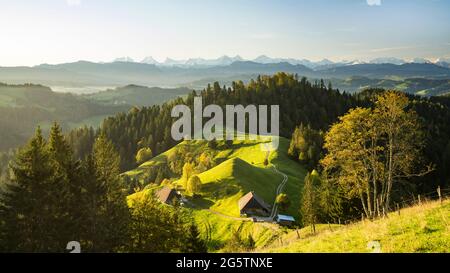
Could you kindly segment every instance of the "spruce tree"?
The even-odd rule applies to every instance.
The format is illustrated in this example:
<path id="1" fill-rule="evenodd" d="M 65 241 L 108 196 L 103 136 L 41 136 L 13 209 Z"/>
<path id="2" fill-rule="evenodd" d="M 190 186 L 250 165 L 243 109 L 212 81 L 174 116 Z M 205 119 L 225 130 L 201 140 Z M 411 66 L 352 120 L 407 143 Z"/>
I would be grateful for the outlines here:
<path id="1" fill-rule="evenodd" d="M 40 128 L 38 128 L 34 136 L 25 147 L 20 150 L 16 158 L 11 166 L 13 176 L 10 181 L 1 192 L 0 217 L 3 221 L 0 234 L 2 235 L 1 250 L 9 252 L 55 252 L 64 250 L 56 238 L 58 238 L 58 227 L 54 225 L 58 218 L 55 214 L 56 208 L 55 199 L 53 195 L 55 191 L 54 187 L 53 178 L 54 171 L 50 163 L 48 150 Z"/>
<path id="2" fill-rule="evenodd" d="M 207 247 L 205 241 L 200 237 L 200 233 L 197 226 L 194 222 L 191 222 L 189 226 L 188 233 L 186 240 L 186 242 L 184 245 L 183 252 L 188 253 L 206 253 L 207 251 Z"/>
<path id="3" fill-rule="evenodd" d="M 121 183 L 119 178 L 120 172 L 120 157 L 111 141 L 107 139 L 106 134 L 100 134 L 94 143 L 93 154 L 93 161 L 94 165 L 96 182 L 100 188 L 104 187 L 105 197 L 102 204 L 98 204 L 100 213 L 99 217 L 98 232 L 96 235 L 101 236 L 93 246 L 96 251 L 107 252 L 117 251 L 127 243 L 127 227 L 129 219 L 129 213 L 126 201 L 126 190 Z"/>

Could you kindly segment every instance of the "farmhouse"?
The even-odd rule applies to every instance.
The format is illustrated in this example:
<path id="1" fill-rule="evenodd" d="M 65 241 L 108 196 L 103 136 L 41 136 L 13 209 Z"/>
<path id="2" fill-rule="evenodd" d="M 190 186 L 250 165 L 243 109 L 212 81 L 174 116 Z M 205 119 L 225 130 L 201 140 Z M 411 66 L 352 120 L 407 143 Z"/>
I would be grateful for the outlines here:
<path id="1" fill-rule="evenodd" d="M 174 203 L 175 202 L 179 201 L 181 196 L 173 189 L 170 188 L 166 186 L 165 187 L 156 192 L 156 196 L 161 202 L 166 204 L 173 205 Z"/>
<path id="2" fill-rule="evenodd" d="M 270 213 L 270 205 L 269 205 L 252 191 L 245 195 L 240 199 L 238 203 L 240 212 L 241 215 L 254 216 L 268 216 Z"/>

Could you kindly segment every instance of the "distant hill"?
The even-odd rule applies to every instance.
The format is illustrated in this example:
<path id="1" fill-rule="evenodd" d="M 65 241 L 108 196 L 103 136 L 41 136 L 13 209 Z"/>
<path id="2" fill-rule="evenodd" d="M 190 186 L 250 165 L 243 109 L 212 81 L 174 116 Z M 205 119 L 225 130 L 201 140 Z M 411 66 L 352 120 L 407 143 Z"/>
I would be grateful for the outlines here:
<path id="1" fill-rule="evenodd" d="M 360 64 L 350 65 L 316 71 L 325 78 L 331 78 L 335 77 L 340 78 L 344 78 L 354 76 L 362 76 L 370 78 L 392 78 L 396 77 L 400 78 L 425 77 L 436 79 L 444 79 L 450 77 L 450 69 L 430 63 L 408 63 L 399 65 L 384 63 L 382 64 Z"/>
<path id="2" fill-rule="evenodd" d="M 149 88 L 149 87 L 134 85 L 127 85 L 127 86 L 110 89 L 101 92 L 85 95 L 83 97 L 102 104 L 111 105 L 124 105 L 149 106 L 159 104 L 180 96 L 184 96 L 193 90 L 186 88 L 174 88 L 174 89 L 154 87 Z"/>
<path id="3" fill-rule="evenodd" d="M 360 76 L 354 76 L 346 79 L 331 79 L 334 88 L 338 88 L 342 91 L 353 93 L 369 88 L 376 88 L 393 89 L 416 95 L 427 96 L 438 96 L 450 93 L 450 79 L 437 79 L 415 78 L 408 78 L 399 80 L 391 79 L 376 79 Z"/>
<path id="4" fill-rule="evenodd" d="M 260 61 L 265 63 L 235 59 L 225 59 L 223 64 L 211 65 L 202 64 L 189 66 L 164 65 L 156 64 L 150 60 L 145 63 L 140 63 L 125 61 L 118 61 L 110 63 L 96 63 L 84 61 L 52 65 L 45 64 L 33 67 L 0 67 L 0 81 L 11 83 L 26 83 L 31 82 L 51 86 L 124 86 L 130 84 L 149 86 L 169 87 L 186 86 L 198 88 L 203 86 L 193 86 L 193 83 L 206 79 L 211 79 L 215 81 L 221 81 L 232 77 L 237 78 L 247 75 L 254 75 L 261 74 L 272 75 L 281 71 L 317 79 L 343 79 L 355 76 L 377 79 L 388 79 L 399 80 L 407 78 L 450 79 L 450 68 L 432 63 L 405 63 L 401 65 L 385 63 L 366 63 L 362 64 L 353 62 L 344 63 L 320 62 L 313 68 L 306 62 L 299 62 L 294 64 L 290 61 L 283 59 L 279 62 L 271 62 L 261 56 Z M 194 63 L 202 63 L 202 60 L 190 60 Z"/>
<path id="5" fill-rule="evenodd" d="M 148 106 L 157 105 L 187 94 L 193 90 L 186 88 L 179 88 L 169 89 L 131 85 L 126 86 L 86 95 L 77 95 L 69 93 L 63 93 L 53 92 L 51 88 L 41 85 L 32 84 L 16 85 L 0 84 L 0 138 L 0 152 L 15 147 L 24 143 L 34 131 L 37 125 L 41 125 L 44 130 L 48 129 L 53 121 L 58 121 L 65 130 L 76 128 L 84 125 L 98 127 L 105 118 L 121 112 L 126 112 L 133 106 Z"/>
<path id="6" fill-rule="evenodd" d="M 64 129 L 69 129 L 83 125 L 98 126 L 105 117 L 119 112 L 128 110 L 130 106 L 128 105 L 115 106 L 111 105 L 103 105 L 72 94 L 56 93 L 46 86 L 28 84 L 26 85 L 14 85 L 0 84 L 0 151 L 15 147 L 24 143 L 34 131 L 37 125 L 41 125 L 44 131 L 50 127 L 51 122 L 58 121 Z"/>

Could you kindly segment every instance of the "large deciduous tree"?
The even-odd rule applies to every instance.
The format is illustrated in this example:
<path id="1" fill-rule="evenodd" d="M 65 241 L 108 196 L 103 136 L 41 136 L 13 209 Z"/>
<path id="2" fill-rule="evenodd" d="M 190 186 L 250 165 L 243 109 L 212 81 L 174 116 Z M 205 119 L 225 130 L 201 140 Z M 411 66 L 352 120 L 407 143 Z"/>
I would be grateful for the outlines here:
<path id="1" fill-rule="evenodd" d="M 376 100 L 374 109 L 366 108 L 360 108 L 352 109 L 330 128 L 325 137 L 324 147 L 328 152 L 321 162 L 328 179 L 337 183 L 343 190 L 349 198 L 356 197 L 361 200 L 362 207 L 367 217 L 374 217 L 382 211 L 388 212 L 394 184 L 402 179 L 424 174 L 431 170 L 420 171 L 420 152 L 424 145 L 424 139 L 419 120 L 415 112 L 408 110 L 409 99 L 404 94 L 392 91 L 388 91 L 378 96 Z"/>

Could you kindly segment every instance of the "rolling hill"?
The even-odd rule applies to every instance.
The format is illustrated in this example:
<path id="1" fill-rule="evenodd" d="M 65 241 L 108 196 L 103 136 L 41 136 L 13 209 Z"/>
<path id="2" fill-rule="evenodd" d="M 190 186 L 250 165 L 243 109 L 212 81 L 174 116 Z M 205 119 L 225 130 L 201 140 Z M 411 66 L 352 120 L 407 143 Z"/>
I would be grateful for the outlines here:
<path id="1" fill-rule="evenodd" d="M 273 205 L 276 195 L 276 189 L 281 182 L 283 177 L 273 169 L 272 164 L 289 177 L 284 189 L 291 201 L 291 205 L 287 212 L 297 217 L 300 200 L 300 194 L 303 181 L 306 171 L 303 167 L 288 157 L 287 152 L 289 140 L 281 137 L 279 149 L 269 153 L 269 165 L 265 166 L 264 161 L 267 156 L 266 152 L 262 151 L 260 145 L 266 142 L 262 140 L 250 140 L 234 141 L 230 147 L 222 143 L 215 149 L 214 160 L 219 164 L 198 174 L 202 182 L 201 197 L 197 198 L 188 197 L 189 201 L 186 208 L 199 223 L 200 228 L 205 232 L 206 223 L 213 239 L 210 243 L 210 248 L 219 250 L 231 235 L 230 230 L 240 230 L 243 236 L 250 234 L 255 238 L 257 245 L 266 245 L 278 229 L 275 225 L 266 223 L 262 226 L 239 216 L 238 200 L 249 191 L 253 191 L 268 203 Z M 123 175 L 139 179 L 145 184 L 149 181 L 143 181 L 146 172 L 156 171 L 155 167 L 170 164 L 170 158 L 177 154 L 177 151 L 188 149 L 192 156 L 195 157 L 204 152 L 214 153 L 205 141 L 184 141 L 171 149 L 142 164 L 138 168 L 125 173 Z M 138 198 L 143 194 L 149 194 L 161 186 L 150 183 L 145 189 L 129 196 L 129 198 Z M 172 175 L 172 187 L 180 187 L 179 175 Z"/>
<path id="2" fill-rule="evenodd" d="M 213 160 L 219 164 L 212 168 L 198 174 L 202 182 L 201 200 L 193 200 L 195 205 L 203 209 L 207 208 L 231 216 L 239 216 L 237 201 L 246 193 L 253 190 L 268 203 L 272 204 L 275 199 L 275 190 L 282 180 L 282 176 L 273 170 L 272 166 L 264 166 L 264 161 L 267 155 L 260 147 L 262 140 L 235 140 L 231 147 L 218 147 Z M 269 161 L 289 177 L 288 182 L 285 189 L 292 202 L 289 212 L 297 215 L 301 185 L 306 172 L 303 167 L 290 159 L 287 154 L 289 139 L 280 138 L 280 146 L 277 150 L 270 152 Z M 192 155 L 197 156 L 206 151 L 212 153 L 212 149 L 207 146 L 207 141 L 184 141 L 173 148 L 144 163 L 134 170 L 128 171 L 123 175 L 138 179 L 144 185 L 153 185 L 148 181 L 144 181 L 146 172 L 151 172 L 158 169 L 154 167 L 171 164 L 170 160 L 178 151 L 189 147 L 189 151 Z M 180 175 L 172 174 L 172 178 L 174 186 L 181 184 Z"/>
<path id="3" fill-rule="evenodd" d="M 172 89 L 168 88 L 150 87 L 134 85 L 128 85 L 126 86 L 117 88 L 91 94 L 84 95 L 83 97 L 92 101 L 107 105 L 122 105 L 145 106 L 150 106 L 164 103 L 179 96 L 183 96 L 192 91 L 187 88 L 176 88 Z"/>
<path id="4" fill-rule="evenodd" d="M 53 92 L 49 87 L 38 85 L 29 84 L 21 85 L 14 85 L 0 84 L 0 139 L 2 140 L 0 144 L 0 151 L 4 151 L 22 145 L 33 133 L 37 125 L 41 125 L 44 130 L 48 129 L 53 121 L 58 121 L 64 129 L 69 129 L 84 125 L 93 126 L 98 126 L 105 117 L 129 109 L 129 105 L 103 105 L 72 94 L 65 94 Z"/>

